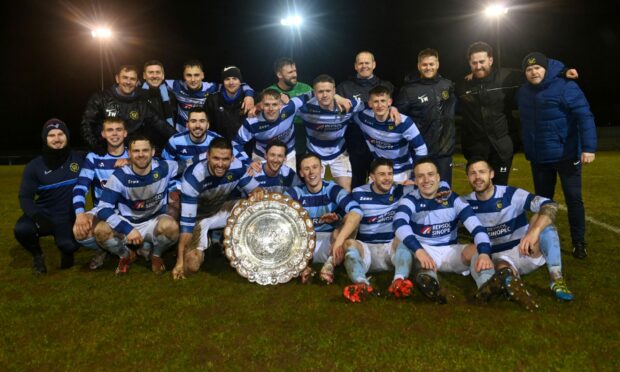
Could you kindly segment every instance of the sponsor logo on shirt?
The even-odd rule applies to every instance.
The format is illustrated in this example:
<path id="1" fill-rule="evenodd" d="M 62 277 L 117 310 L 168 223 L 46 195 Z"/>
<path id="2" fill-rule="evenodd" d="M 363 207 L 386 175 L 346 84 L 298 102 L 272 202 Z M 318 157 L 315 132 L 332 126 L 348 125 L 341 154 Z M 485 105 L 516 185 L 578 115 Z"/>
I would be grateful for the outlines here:
<path id="1" fill-rule="evenodd" d="M 159 203 L 163 198 L 164 193 L 160 193 L 146 200 L 144 200 L 134 201 L 133 206 L 132 204 L 132 209 L 137 210 L 146 210 L 154 207 L 158 205 Z"/>

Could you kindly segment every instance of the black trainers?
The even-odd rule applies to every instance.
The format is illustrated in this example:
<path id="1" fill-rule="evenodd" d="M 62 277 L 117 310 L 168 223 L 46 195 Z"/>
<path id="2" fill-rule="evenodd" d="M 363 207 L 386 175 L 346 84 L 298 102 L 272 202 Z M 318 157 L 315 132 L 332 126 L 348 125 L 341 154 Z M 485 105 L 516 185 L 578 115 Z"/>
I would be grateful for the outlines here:
<path id="1" fill-rule="evenodd" d="M 45 264 L 44 257 L 43 255 L 37 255 L 33 256 L 33 270 L 35 274 L 45 274 L 47 273 L 47 269 Z"/>
<path id="2" fill-rule="evenodd" d="M 588 255 L 585 242 L 579 242 L 574 244 L 573 245 L 573 249 L 572 254 L 574 258 L 581 259 L 585 259 Z"/>
<path id="3" fill-rule="evenodd" d="M 74 254 L 72 253 L 67 253 L 61 252 L 61 262 L 60 269 L 63 270 L 69 269 L 69 268 L 73 267 L 74 263 Z"/>
<path id="4" fill-rule="evenodd" d="M 428 274 L 421 273 L 416 276 L 415 281 L 421 291 L 425 296 L 431 300 L 440 304 L 448 303 L 446 297 L 441 293 L 439 284 L 437 280 Z"/>

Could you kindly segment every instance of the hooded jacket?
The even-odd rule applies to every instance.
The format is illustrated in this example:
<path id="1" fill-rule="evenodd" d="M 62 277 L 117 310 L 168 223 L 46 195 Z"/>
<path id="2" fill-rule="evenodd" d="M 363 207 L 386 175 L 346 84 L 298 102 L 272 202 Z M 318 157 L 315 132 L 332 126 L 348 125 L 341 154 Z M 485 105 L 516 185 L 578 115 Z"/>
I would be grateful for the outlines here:
<path id="1" fill-rule="evenodd" d="M 548 67 L 543 80 L 540 84 L 534 85 L 528 82 L 521 87 L 517 94 L 517 99 L 521 122 L 522 136 L 526 158 L 534 163 L 551 163 L 566 160 L 579 160 L 582 152 L 595 153 L 597 142 L 595 122 L 585 95 L 574 81 L 565 79 L 559 76 L 564 67 L 563 63 L 549 58 Z"/>

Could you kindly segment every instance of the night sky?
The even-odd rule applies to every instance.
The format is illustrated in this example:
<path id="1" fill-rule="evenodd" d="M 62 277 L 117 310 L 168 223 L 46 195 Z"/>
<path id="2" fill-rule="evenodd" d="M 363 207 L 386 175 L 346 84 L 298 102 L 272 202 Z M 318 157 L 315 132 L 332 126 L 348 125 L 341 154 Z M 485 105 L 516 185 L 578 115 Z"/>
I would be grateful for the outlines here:
<path id="1" fill-rule="evenodd" d="M 165 62 L 166 78 L 180 78 L 182 62 L 195 57 L 203 62 L 207 81 L 219 81 L 219 72 L 224 65 L 233 64 L 239 66 L 246 81 L 258 91 L 275 81 L 271 65 L 277 57 L 294 54 L 300 80 L 309 83 L 319 73 L 329 73 L 339 82 L 354 74 L 353 62 L 356 52 L 366 49 L 374 52 L 378 64 L 375 74 L 392 82 L 399 88 L 405 75 L 414 70 L 418 51 L 429 46 L 440 51 L 441 75 L 455 81 L 469 72 L 465 56 L 469 43 L 481 40 L 496 46 L 495 24 L 481 16 L 485 1 L 297 1 L 298 11 L 305 16 L 305 23 L 298 36 L 280 26 L 279 19 L 295 4 L 291 1 L 130 1 L 23 1 L 2 2 L 2 99 L 0 105 L 3 121 L 1 154 L 28 152 L 40 148 L 40 127 L 49 117 L 59 117 L 67 122 L 72 131 L 74 145 L 80 145 L 79 125 L 83 109 L 90 95 L 100 88 L 99 55 L 98 43 L 90 36 L 90 26 L 104 22 L 116 32 L 114 40 L 106 46 L 105 71 L 106 87 L 113 83 L 113 69 L 120 64 L 131 63 L 141 68 L 143 61 L 154 58 Z M 579 70 L 579 83 L 589 100 L 599 125 L 620 125 L 620 105 L 616 90 L 620 81 L 620 30 L 615 1 L 513 1 L 506 4 L 514 7 L 501 22 L 501 66 L 519 67 L 523 56 L 536 49 Z"/>

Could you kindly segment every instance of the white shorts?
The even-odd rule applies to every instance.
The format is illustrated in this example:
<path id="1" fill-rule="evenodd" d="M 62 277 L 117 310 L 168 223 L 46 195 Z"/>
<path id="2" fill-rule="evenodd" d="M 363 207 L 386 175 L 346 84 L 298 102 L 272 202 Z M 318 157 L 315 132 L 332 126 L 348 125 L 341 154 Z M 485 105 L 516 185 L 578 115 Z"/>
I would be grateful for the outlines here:
<path id="1" fill-rule="evenodd" d="M 409 170 L 408 170 L 393 175 L 394 182 L 398 183 L 402 183 L 410 179 L 411 173 L 413 171 Z"/>
<path id="2" fill-rule="evenodd" d="M 288 154 L 286 159 L 284 163 L 286 165 L 290 168 L 296 171 L 296 151 L 294 150 L 289 153 Z M 254 153 L 253 152 L 252 159 L 253 160 L 258 160 L 262 162 L 263 162 L 267 161 L 263 158 Z"/>
<path id="3" fill-rule="evenodd" d="M 146 243 L 147 242 L 154 243 L 156 240 L 154 234 L 157 225 L 160 220 L 161 219 L 166 217 L 171 218 L 165 214 L 161 214 L 154 218 L 140 223 L 133 223 L 120 216 L 120 218 L 124 220 L 140 233 Z"/>
<path id="4" fill-rule="evenodd" d="M 546 261 L 543 255 L 535 258 L 528 256 L 524 256 L 519 253 L 518 245 L 511 249 L 504 251 L 492 254 L 492 259 L 494 263 L 496 263 L 501 260 L 507 262 L 514 268 L 518 271 L 519 275 L 524 275 L 533 272 L 546 263 Z"/>
<path id="5" fill-rule="evenodd" d="M 362 246 L 364 250 L 363 260 L 365 272 L 373 272 L 392 271 L 394 270 L 394 266 L 392 262 L 392 242 L 384 243 L 365 243 L 358 240 L 358 241 Z"/>
<path id="6" fill-rule="evenodd" d="M 315 249 L 313 255 L 313 263 L 323 263 L 327 261 L 331 254 L 331 240 L 332 232 L 316 232 L 316 240 Z"/>
<path id="7" fill-rule="evenodd" d="M 209 241 L 208 234 L 210 230 L 223 228 L 226 226 L 227 220 L 231 213 L 232 208 L 231 210 L 221 210 L 215 214 L 209 217 L 204 218 L 196 223 L 201 227 L 200 233 L 200 237 L 197 249 L 204 251 L 209 247 Z"/>
<path id="8" fill-rule="evenodd" d="M 461 254 L 467 244 L 458 244 L 442 246 L 431 246 L 423 244 L 422 245 L 425 250 L 432 258 L 436 265 L 438 272 L 442 272 L 457 273 L 463 275 L 469 275 L 469 266 L 464 264 L 461 259 Z"/>
<path id="9" fill-rule="evenodd" d="M 352 177 L 352 170 L 350 162 L 348 153 L 345 151 L 337 157 L 331 160 L 321 160 L 322 166 L 323 164 L 322 177 L 326 176 L 325 175 L 325 169 L 329 166 L 332 177 Z"/>

